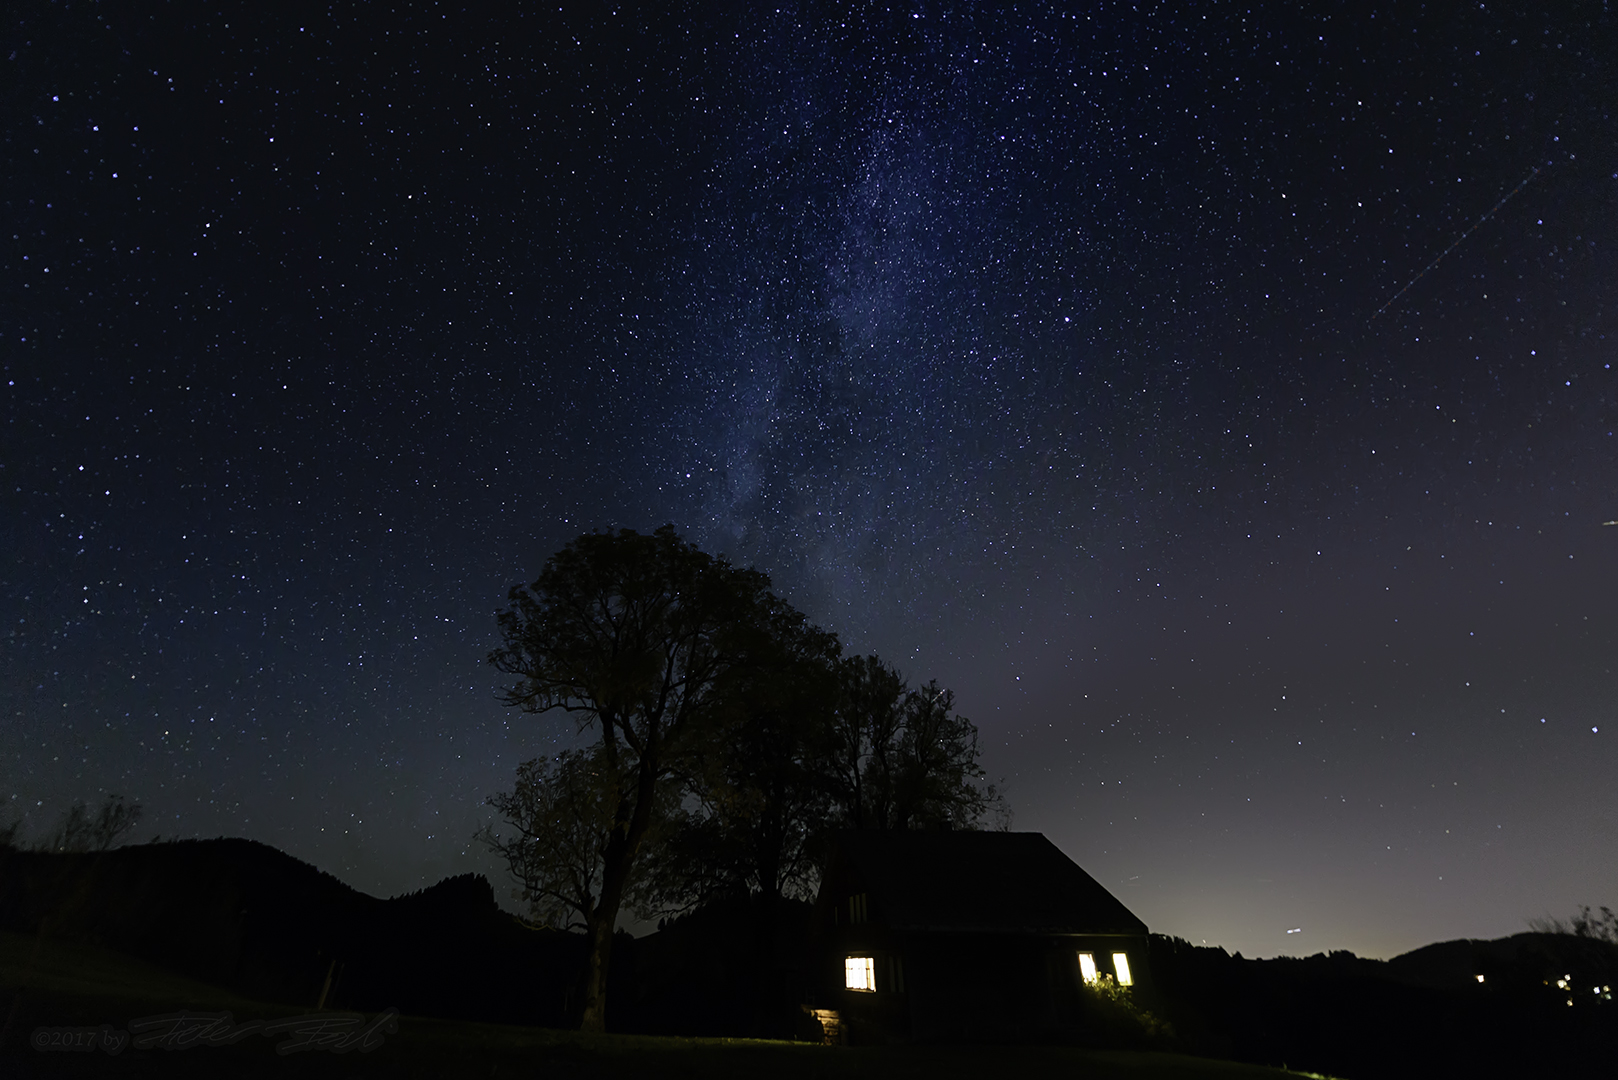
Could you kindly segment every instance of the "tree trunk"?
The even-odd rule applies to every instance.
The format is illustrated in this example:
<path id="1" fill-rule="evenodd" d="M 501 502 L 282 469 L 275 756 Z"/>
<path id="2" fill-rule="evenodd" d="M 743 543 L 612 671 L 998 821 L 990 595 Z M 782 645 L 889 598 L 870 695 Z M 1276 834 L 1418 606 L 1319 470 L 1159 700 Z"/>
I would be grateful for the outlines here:
<path id="1" fill-rule="evenodd" d="M 636 802 L 623 832 L 615 832 L 608 843 L 604 859 L 601 897 L 593 917 L 587 920 L 587 933 L 590 952 L 586 974 L 580 1031 L 605 1032 L 607 988 L 612 946 L 617 917 L 641 843 L 649 826 L 657 779 L 657 763 L 643 750 L 636 792 Z"/>
<path id="2" fill-rule="evenodd" d="M 753 1011 L 751 1032 L 756 1038 L 788 1038 L 790 1031 L 777 1030 L 776 1020 L 791 1004 L 781 1000 L 782 992 L 780 973 L 777 967 L 775 933 L 780 890 L 768 887 L 752 900 L 753 934 L 752 948 L 753 958 Z"/>
<path id="3" fill-rule="evenodd" d="M 616 900 L 609 913 L 604 898 L 589 926 L 587 935 L 589 952 L 583 995 L 583 1010 L 580 1022 L 580 1030 L 588 1032 L 605 1032 L 606 990 L 617 911 Z"/>

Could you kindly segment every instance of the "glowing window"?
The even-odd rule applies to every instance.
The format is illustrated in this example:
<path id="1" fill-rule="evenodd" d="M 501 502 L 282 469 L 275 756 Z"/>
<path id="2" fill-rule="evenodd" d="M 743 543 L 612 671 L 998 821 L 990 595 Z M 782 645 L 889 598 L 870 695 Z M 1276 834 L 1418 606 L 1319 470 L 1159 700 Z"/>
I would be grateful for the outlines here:
<path id="1" fill-rule="evenodd" d="M 1079 962 L 1082 979 L 1087 984 L 1092 984 L 1096 982 L 1098 977 L 1097 970 L 1093 954 L 1086 952 L 1079 952 Z"/>
<path id="2" fill-rule="evenodd" d="M 874 957 L 846 957 L 845 962 L 845 987 L 852 990 L 867 991 L 874 991 Z"/>
<path id="3" fill-rule="evenodd" d="M 1116 951 L 1112 956 L 1113 964 L 1119 986 L 1132 986 L 1132 979 L 1126 953 Z"/>

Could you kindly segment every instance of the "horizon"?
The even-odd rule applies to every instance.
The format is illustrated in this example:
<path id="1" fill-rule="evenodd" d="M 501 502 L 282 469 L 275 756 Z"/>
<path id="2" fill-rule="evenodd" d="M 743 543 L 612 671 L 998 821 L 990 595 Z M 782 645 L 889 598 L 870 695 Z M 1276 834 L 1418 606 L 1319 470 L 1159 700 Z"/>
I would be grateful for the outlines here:
<path id="1" fill-rule="evenodd" d="M 220 841 L 241 841 L 266 847 L 335 880 L 355 893 L 380 901 L 400 899 L 416 895 L 462 877 L 476 877 L 489 884 L 495 904 L 502 912 L 526 921 L 526 914 L 508 890 L 503 894 L 500 881 L 489 870 L 471 869 L 449 874 L 413 887 L 387 893 L 368 890 L 334 871 L 261 840 L 252 837 L 219 835 L 211 837 L 158 837 L 118 842 L 108 851 L 180 843 L 208 843 Z M 1489 937 L 1469 936 L 1438 938 L 1388 956 L 1369 956 L 1355 951 L 1328 946 L 1311 952 L 1281 953 L 1265 956 L 1248 955 L 1217 941 L 1193 941 L 1174 933 L 1148 928 L 1149 935 L 1180 939 L 1194 946 L 1223 949 L 1232 958 L 1255 960 L 1276 959 L 1306 959 L 1313 956 L 1348 952 L 1360 959 L 1386 961 L 1435 945 L 1458 941 L 1480 941 L 1501 940 L 1523 934 L 1567 934 L 1566 930 L 1543 927 L 1545 921 L 1567 921 L 1562 916 L 1552 915 L 1525 920 L 1522 928 Z M 708 905 L 730 902 L 724 898 L 648 919 L 622 912 L 618 921 L 618 930 L 639 938 L 660 931 L 662 920 L 673 921 L 695 913 Z M 22 836 L 15 851 L 37 854 L 95 855 L 100 852 L 56 851 L 28 845 Z M 790 902 L 814 905 L 816 897 L 784 896 Z M 583 933 L 580 927 L 554 928 L 569 933 Z M 1037 832 L 1012 828 L 1008 831 L 1044 836 Z M 502 883 L 511 885 L 509 875 Z"/>

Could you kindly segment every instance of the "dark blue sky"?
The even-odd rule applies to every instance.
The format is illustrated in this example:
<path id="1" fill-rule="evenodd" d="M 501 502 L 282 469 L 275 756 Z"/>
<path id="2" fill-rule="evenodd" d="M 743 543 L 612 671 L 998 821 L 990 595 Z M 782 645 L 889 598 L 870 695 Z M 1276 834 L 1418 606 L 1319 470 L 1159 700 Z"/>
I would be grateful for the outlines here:
<path id="1" fill-rule="evenodd" d="M 1156 929 L 1258 955 L 1340 948 L 1384 956 L 1445 937 L 1505 935 L 1535 916 L 1618 900 L 1615 681 L 1618 478 L 1612 311 L 1618 296 L 1618 33 L 1600 4 L 1520 16 L 1486 6 L 1368 9 L 920 4 L 896 7 L 515 8 L 26 4 L 5 29 L 0 327 L 3 374 L 0 795 L 42 832 L 71 800 L 117 790 L 146 804 L 152 833 L 251 835 L 373 891 L 395 893 L 489 861 L 469 845 L 486 797 L 569 727 L 503 711 L 485 656 L 506 591 L 582 530 L 674 524 L 694 543 L 770 572 L 780 592 L 846 643 L 956 688 L 1024 829 L 1044 831 Z"/>

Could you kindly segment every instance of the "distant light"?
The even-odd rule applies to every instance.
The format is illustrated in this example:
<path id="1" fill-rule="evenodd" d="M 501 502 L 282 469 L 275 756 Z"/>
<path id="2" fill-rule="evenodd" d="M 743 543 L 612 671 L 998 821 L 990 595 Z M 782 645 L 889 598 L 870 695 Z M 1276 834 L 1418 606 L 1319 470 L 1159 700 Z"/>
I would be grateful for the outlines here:
<path id="1" fill-rule="evenodd" d="M 1485 975 L 1479 974 L 1475 976 L 1477 983 L 1481 984 L 1485 982 Z"/>
<path id="2" fill-rule="evenodd" d="M 1126 953 L 1116 952 L 1111 955 L 1119 984 L 1123 986 L 1132 986 L 1132 979 Z"/>
<path id="3" fill-rule="evenodd" d="M 1286 931 L 1287 934 L 1295 934 L 1301 932 L 1301 927 L 1297 928 L 1293 928 Z"/>

